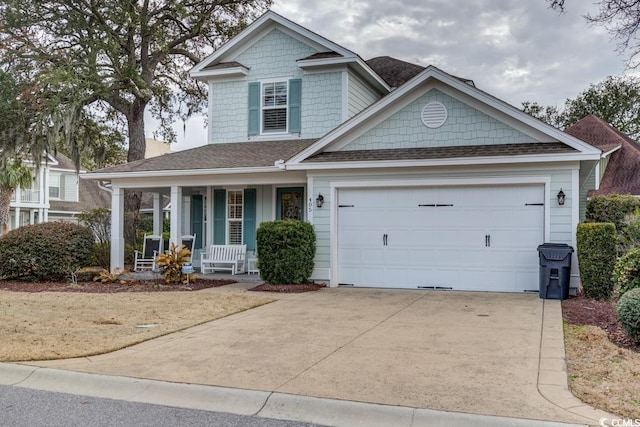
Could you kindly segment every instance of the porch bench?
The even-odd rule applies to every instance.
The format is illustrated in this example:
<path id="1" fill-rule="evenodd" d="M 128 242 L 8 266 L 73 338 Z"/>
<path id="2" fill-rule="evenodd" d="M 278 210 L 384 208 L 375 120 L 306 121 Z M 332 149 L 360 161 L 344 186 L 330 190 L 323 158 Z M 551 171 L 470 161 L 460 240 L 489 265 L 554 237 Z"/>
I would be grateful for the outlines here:
<path id="1" fill-rule="evenodd" d="M 210 245 L 208 249 L 201 254 L 201 272 L 204 274 L 218 270 L 230 271 L 232 275 L 246 272 L 245 271 L 246 245 Z"/>

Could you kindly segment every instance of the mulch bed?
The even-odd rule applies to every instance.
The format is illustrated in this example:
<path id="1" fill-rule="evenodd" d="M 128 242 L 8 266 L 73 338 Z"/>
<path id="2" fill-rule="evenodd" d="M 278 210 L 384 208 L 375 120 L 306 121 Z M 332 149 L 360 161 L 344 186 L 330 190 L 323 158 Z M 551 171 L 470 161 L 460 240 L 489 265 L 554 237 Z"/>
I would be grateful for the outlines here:
<path id="1" fill-rule="evenodd" d="M 0 281 L 0 289 L 19 292 L 73 292 L 96 293 L 140 292 L 160 292 L 183 291 L 194 291 L 236 283 L 234 280 L 217 280 L 199 279 L 186 285 L 180 284 L 167 284 L 161 279 L 157 280 L 137 280 L 111 283 L 89 282 L 80 282 L 77 284 L 53 282 L 42 282 L 38 283 L 13 281 Z"/>
<path id="2" fill-rule="evenodd" d="M 626 335 L 618 320 L 614 302 L 610 301 L 600 301 L 586 298 L 582 295 L 562 301 L 562 311 L 564 320 L 572 324 L 597 326 L 606 332 L 610 341 L 621 347 L 640 352 L 640 344 L 637 344 Z"/>
<path id="3" fill-rule="evenodd" d="M 311 291 L 316 291 L 320 289 L 325 287 L 327 285 L 310 282 L 309 283 L 293 284 L 280 284 L 276 285 L 268 284 L 263 284 L 249 289 L 249 291 L 269 292 L 288 293 L 301 293 Z"/>

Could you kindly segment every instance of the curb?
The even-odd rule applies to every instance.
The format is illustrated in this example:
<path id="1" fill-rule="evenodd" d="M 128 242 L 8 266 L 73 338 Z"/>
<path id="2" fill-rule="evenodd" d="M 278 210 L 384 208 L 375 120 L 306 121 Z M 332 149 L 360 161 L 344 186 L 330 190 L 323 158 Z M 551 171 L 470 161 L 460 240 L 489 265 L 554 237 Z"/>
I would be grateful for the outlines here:
<path id="1" fill-rule="evenodd" d="M 192 409 L 313 423 L 329 426 L 370 427 L 386 427 L 390 425 L 401 427 L 442 426 L 452 427 L 473 425 L 480 427 L 501 426 L 525 427 L 578 426 L 571 424 L 430 410 L 310 397 L 260 391 L 177 383 L 75 372 L 0 362 L 0 385 L 12 386 L 52 392 L 56 392 Z"/>
<path id="2" fill-rule="evenodd" d="M 580 400 L 572 394 L 568 386 L 561 306 L 561 301 L 545 299 L 543 304 L 543 318 L 538 377 L 538 390 L 542 397 L 563 410 L 588 419 L 592 425 L 598 425 L 601 418 L 614 419 L 619 417 L 588 405 Z"/>

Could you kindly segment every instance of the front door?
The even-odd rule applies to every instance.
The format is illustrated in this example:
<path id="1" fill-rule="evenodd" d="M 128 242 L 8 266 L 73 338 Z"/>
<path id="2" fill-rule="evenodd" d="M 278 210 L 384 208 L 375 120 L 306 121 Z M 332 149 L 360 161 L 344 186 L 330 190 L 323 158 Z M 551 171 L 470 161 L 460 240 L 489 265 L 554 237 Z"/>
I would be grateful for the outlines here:
<path id="1" fill-rule="evenodd" d="M 276 197 L 276 220 L 286 219 L 304 220 L 304 187 L 290 187 L 288 188 L 277 188 Z"/>

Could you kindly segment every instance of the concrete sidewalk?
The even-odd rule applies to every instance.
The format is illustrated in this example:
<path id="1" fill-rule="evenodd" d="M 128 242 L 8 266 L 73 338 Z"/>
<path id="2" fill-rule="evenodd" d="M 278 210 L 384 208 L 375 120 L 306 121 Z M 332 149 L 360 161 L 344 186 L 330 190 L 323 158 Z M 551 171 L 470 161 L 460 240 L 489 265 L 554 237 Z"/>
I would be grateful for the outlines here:
<path id="1" fill-rule="evenodd" d="M 306 402 L 303 397 L 366 403 L 407 410 L 415 417 L 413 408 L 569 423 L 597 424 L 600 417 L 611 415 L 593 409 L 574 398 L 567 389 L 559 302 L 541 300 L 532 295 L 360 289 L 326 289 L 319 292 L 284 296 L 277 302 L 105 355 L 77 359 L 29 363 L 35 366 L 98 374 L 249 390 L 284 399 L 291 405 L 291 396 Z M 210 292 L 242 292 L 242 285 L 237 285 Z"/>

